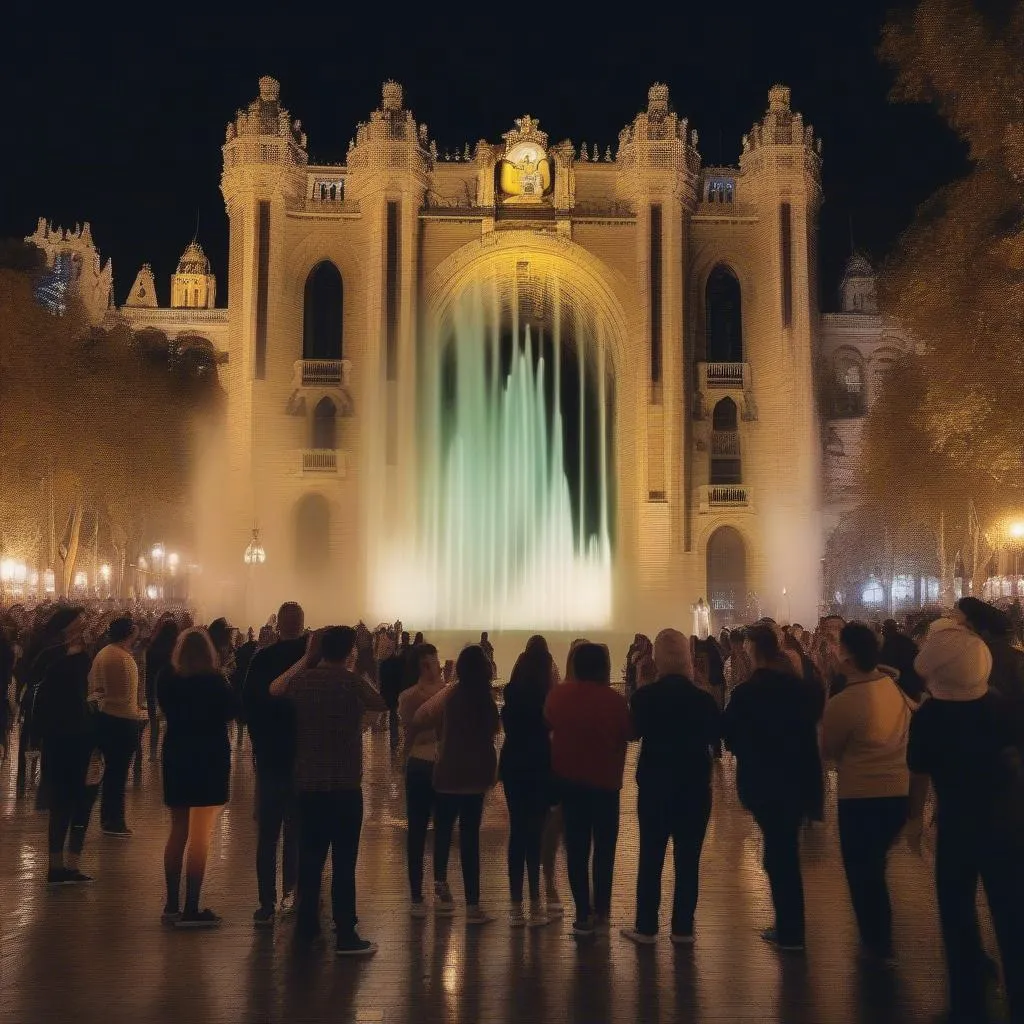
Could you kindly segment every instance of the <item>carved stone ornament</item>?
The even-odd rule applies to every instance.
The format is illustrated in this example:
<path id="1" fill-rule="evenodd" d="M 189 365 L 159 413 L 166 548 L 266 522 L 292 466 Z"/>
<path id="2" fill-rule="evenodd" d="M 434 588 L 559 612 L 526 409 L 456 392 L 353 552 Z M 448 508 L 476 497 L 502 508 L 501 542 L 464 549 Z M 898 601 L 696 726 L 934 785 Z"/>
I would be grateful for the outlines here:
<path id="1" fill-rule="evenodd" d="M 748 422 L 758 420 L 758 413 L 756 404 L 752 390 L 746 390 L 743 394 L 743 400 L 742 419 Z"/>

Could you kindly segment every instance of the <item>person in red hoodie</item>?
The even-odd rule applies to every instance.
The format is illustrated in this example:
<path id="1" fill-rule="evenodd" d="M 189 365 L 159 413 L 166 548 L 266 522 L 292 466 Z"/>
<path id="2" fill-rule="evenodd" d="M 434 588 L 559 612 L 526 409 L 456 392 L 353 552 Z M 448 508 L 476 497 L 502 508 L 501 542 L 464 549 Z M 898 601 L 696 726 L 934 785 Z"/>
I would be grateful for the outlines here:
<path id="1" fill-rule="evenodd" d="M 545 717 L 551 730 L 552 768 L 563 803 L 567 870 L 576 908 L 573 933 L 581 938 L 608 929 L 615 853 L 619 821 L 619 802 L 627 746 L 631 736 L 631 721 L 626 700 L 610 686 L 611 659 L 607 646 L 584 642 L 574 648 L 571 656 L 572 678 L 551 690 L 545 705 Z"/>

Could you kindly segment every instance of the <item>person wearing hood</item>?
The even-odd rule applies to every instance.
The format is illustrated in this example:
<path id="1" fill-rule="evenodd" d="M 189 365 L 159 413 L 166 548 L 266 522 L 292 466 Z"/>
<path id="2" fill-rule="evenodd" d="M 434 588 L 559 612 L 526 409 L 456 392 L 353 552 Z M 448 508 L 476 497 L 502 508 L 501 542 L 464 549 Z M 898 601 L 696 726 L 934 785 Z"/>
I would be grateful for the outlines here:
<path id="1" fill-rule="evenodd" d="M 1000 609 L 977 598 L 967 596 L 958 602 L 952 618 L 964 625 L 983 639 L 992 656 L 992 668 L 989 679 L 989 686 L 1005 697 L 1015 700 L 1024 700 L 1024 652 L 1013 646 L 1013 625 L 1010 616 Z"/>
<path id="2" fill-rule="evenodd" d="M 817 736 L 818 707 L 810 687 L 795 675 L 791 662 L 783 655 L 776 630 L 764 622 L 748 629 L 745 643 L 756 670 L 735 690 L 722 718 L 723 741 L 737 758 L 737 789 L 741 803 L 752 814 L 762 832 L 764 844 L 763 865 L 769 881 L 776 920 L 774 926 L 762 932 L 762 939 L 784 950 L 801 951 L 804 947 L 804 900 L 799 851 L 800 826 L 806 821 L 823 818 L 823 776 Z"/>
<path id="3" fill-rule="evenodd" d="M 907 836 L 910 847 L 920 852 L 924 809 L 929 787 L 934 788 L 937 810 L 935 873 L 940 922 L 944 943 L 952 1021 L 982 1023 L 989 1020 L 986 1007 L 987 961 L 979 933 L 976 900 L 979 875 L 983 882 L 1000 952 L 1012 1022 L 1024 1021 L 1024 876 L 1020 869 L 1024 847 L 1024 775 L 1020 764 L 1024 753 L 1024 729 L 1018 709 L 988 685 L 993 656 L 981 637 L 950 618 L 933 622 L 914 664 L 931 696 L 914 715 L 909 734 L 908 763 L 911 772 L 910 813 Z"/>
<path id="4" fill-rule="evenodd" d="M 659 632 L 652 649 L 658 679 L 637 689 L 630 706 L 634 734 L 642 743 L 637 765 L 639 849 L 635 927 L 621 929 L 622 935 L 639 946 L 656 942 L 663 867 L 669 837 L 673 842 L 674 882 L 671 939 L 676 946 L 694 942 L 694 919 L 698 896 L 699 864 L 712 804 L 711 777 L 712 751 L 717 749 L 720 737 L 720 714 L 713 695 L 694 684 L 690 642 L 678 630 L 668 629 Z"/>

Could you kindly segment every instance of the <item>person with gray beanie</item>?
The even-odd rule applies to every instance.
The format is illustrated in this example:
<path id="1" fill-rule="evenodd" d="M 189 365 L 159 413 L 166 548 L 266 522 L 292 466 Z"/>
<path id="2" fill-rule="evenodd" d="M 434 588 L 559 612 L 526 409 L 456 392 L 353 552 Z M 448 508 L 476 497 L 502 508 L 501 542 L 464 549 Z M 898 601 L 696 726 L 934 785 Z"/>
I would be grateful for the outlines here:
<path id="1" fill-rule="evenodd" d="M 988 686 L 993 656 L 980 636 L 950 618 L 933 622 L 914 664 L 931 696 L 915 714 L 911 723 L 907 757 L 911 773 L 910 816 L 906 834 L 911 848 L 920 851 L 923 813 L 929 787 L 934 788 L 937 808 L 935 875 L 941 928 L 944 943 L 952 1021 L 982 1024 L 987 1021 L 986 980 L 990 973 L 979 932 L 976 905 L 978 878 L 983 882 L 1001 956 L 1011 1022 L 1024 1022 L 1024 873 L 1019 869 L 1024 853 L 1024 776 L 1020 765 L 1024 751 L 1024 727 L 1017 707 Z"/>
<path id="2" fill-rule="evenodd" d="M 676 629 L 664 629 L 656 636 L 653 649 L 657 680 L 639 687 L 630 702 L 634 736 L 641 741 L 636 777 L 638 786 L 639 855 L 635 927 L 621 929 L 622 936 L 641 946 L 656 942 L 663 867 L 669 838 L 673 842 L 674 880 L 671 939 L 677 946 L 694 942 L 694 919 L 697 902 L 700 857 L 711 811 L 711 776 L 712 754 L 720 741 L 720 714 L 714 697 L 694 684 L 690 640 Z"/>

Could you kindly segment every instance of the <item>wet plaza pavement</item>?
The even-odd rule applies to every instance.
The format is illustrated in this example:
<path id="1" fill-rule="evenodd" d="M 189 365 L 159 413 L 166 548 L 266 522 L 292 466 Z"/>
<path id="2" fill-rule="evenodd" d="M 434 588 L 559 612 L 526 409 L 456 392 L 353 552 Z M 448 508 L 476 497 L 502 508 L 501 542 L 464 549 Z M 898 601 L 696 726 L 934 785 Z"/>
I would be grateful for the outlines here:
<path id="1" fill-rule="evenodd" d="M 508 927 L 505 858 L 507 818 L 500 786 L 488 797 L 482 835 L 483 903 L 500 917 L 485 928 L 467 929 L 461 917 L 415 921 L 408 916 L 401 777 L 389 767 L 385 735 L 366 735 L 366 815 L 358 869 L 360 930 L 381 947 L 370 961 L 338 961 L 330 945 L 300 955 L 292 948 L 290 921 L 271 931 L 254 931 L 251 917 L 256 905 L 253 775 L 248 748 L 234 759 L 231 803 L 221 816 L 213 843 L 203 902 L 223 915 L 223 927 L 213 932 L 182 932 L 160 927 L 165 826 L 157 766 L 145 764 L 141 785 L 129 789 L 128 817 L 135 836 L 124 841 L 100 834 L 95 815 L 82 862 L 92 886 L 46 890 L 45 815 L 34 811 L 31 797 L 15 800 L 11 759 L 4 763 L 0 786 L 0 1021 L 36 1024 L 55 1022 L 405 1022 L 538 1022 L 777 1021 L 822 1023 L 932 1021 L 944 1005 L 944 980 L 930 865 L 900 848 L 890 865 L 899 967 L 890 971 L 857 962 L 855 930 L 839 859 L 833 802 L 826 823 L 806 831 L 803 848 L 808 930 L 806 955 L 779 954 L 759 940 L 759 931 L 772 922 L 756 827 L 737 804 L 729 759 L 716 769 L 715 809 L 704 849 L 694 948 L 674 948 L 668 940 L 663 900 L 663 932 L 657 946 L 638 949 L 618 936 L 618 928 L 633 921 L 637 834 L 632 749 L 627 774 L 616 866 L 612 934 L 580 945 L 571 935 L 571 917 L 535 931 Z M 462 898 L 456 842 L 449 873 L 457 902 Z M 671 885 L 671 859 L 663 879 L 667 894 Z M 570 894 L 560 860 L 563 899 Z"/>

